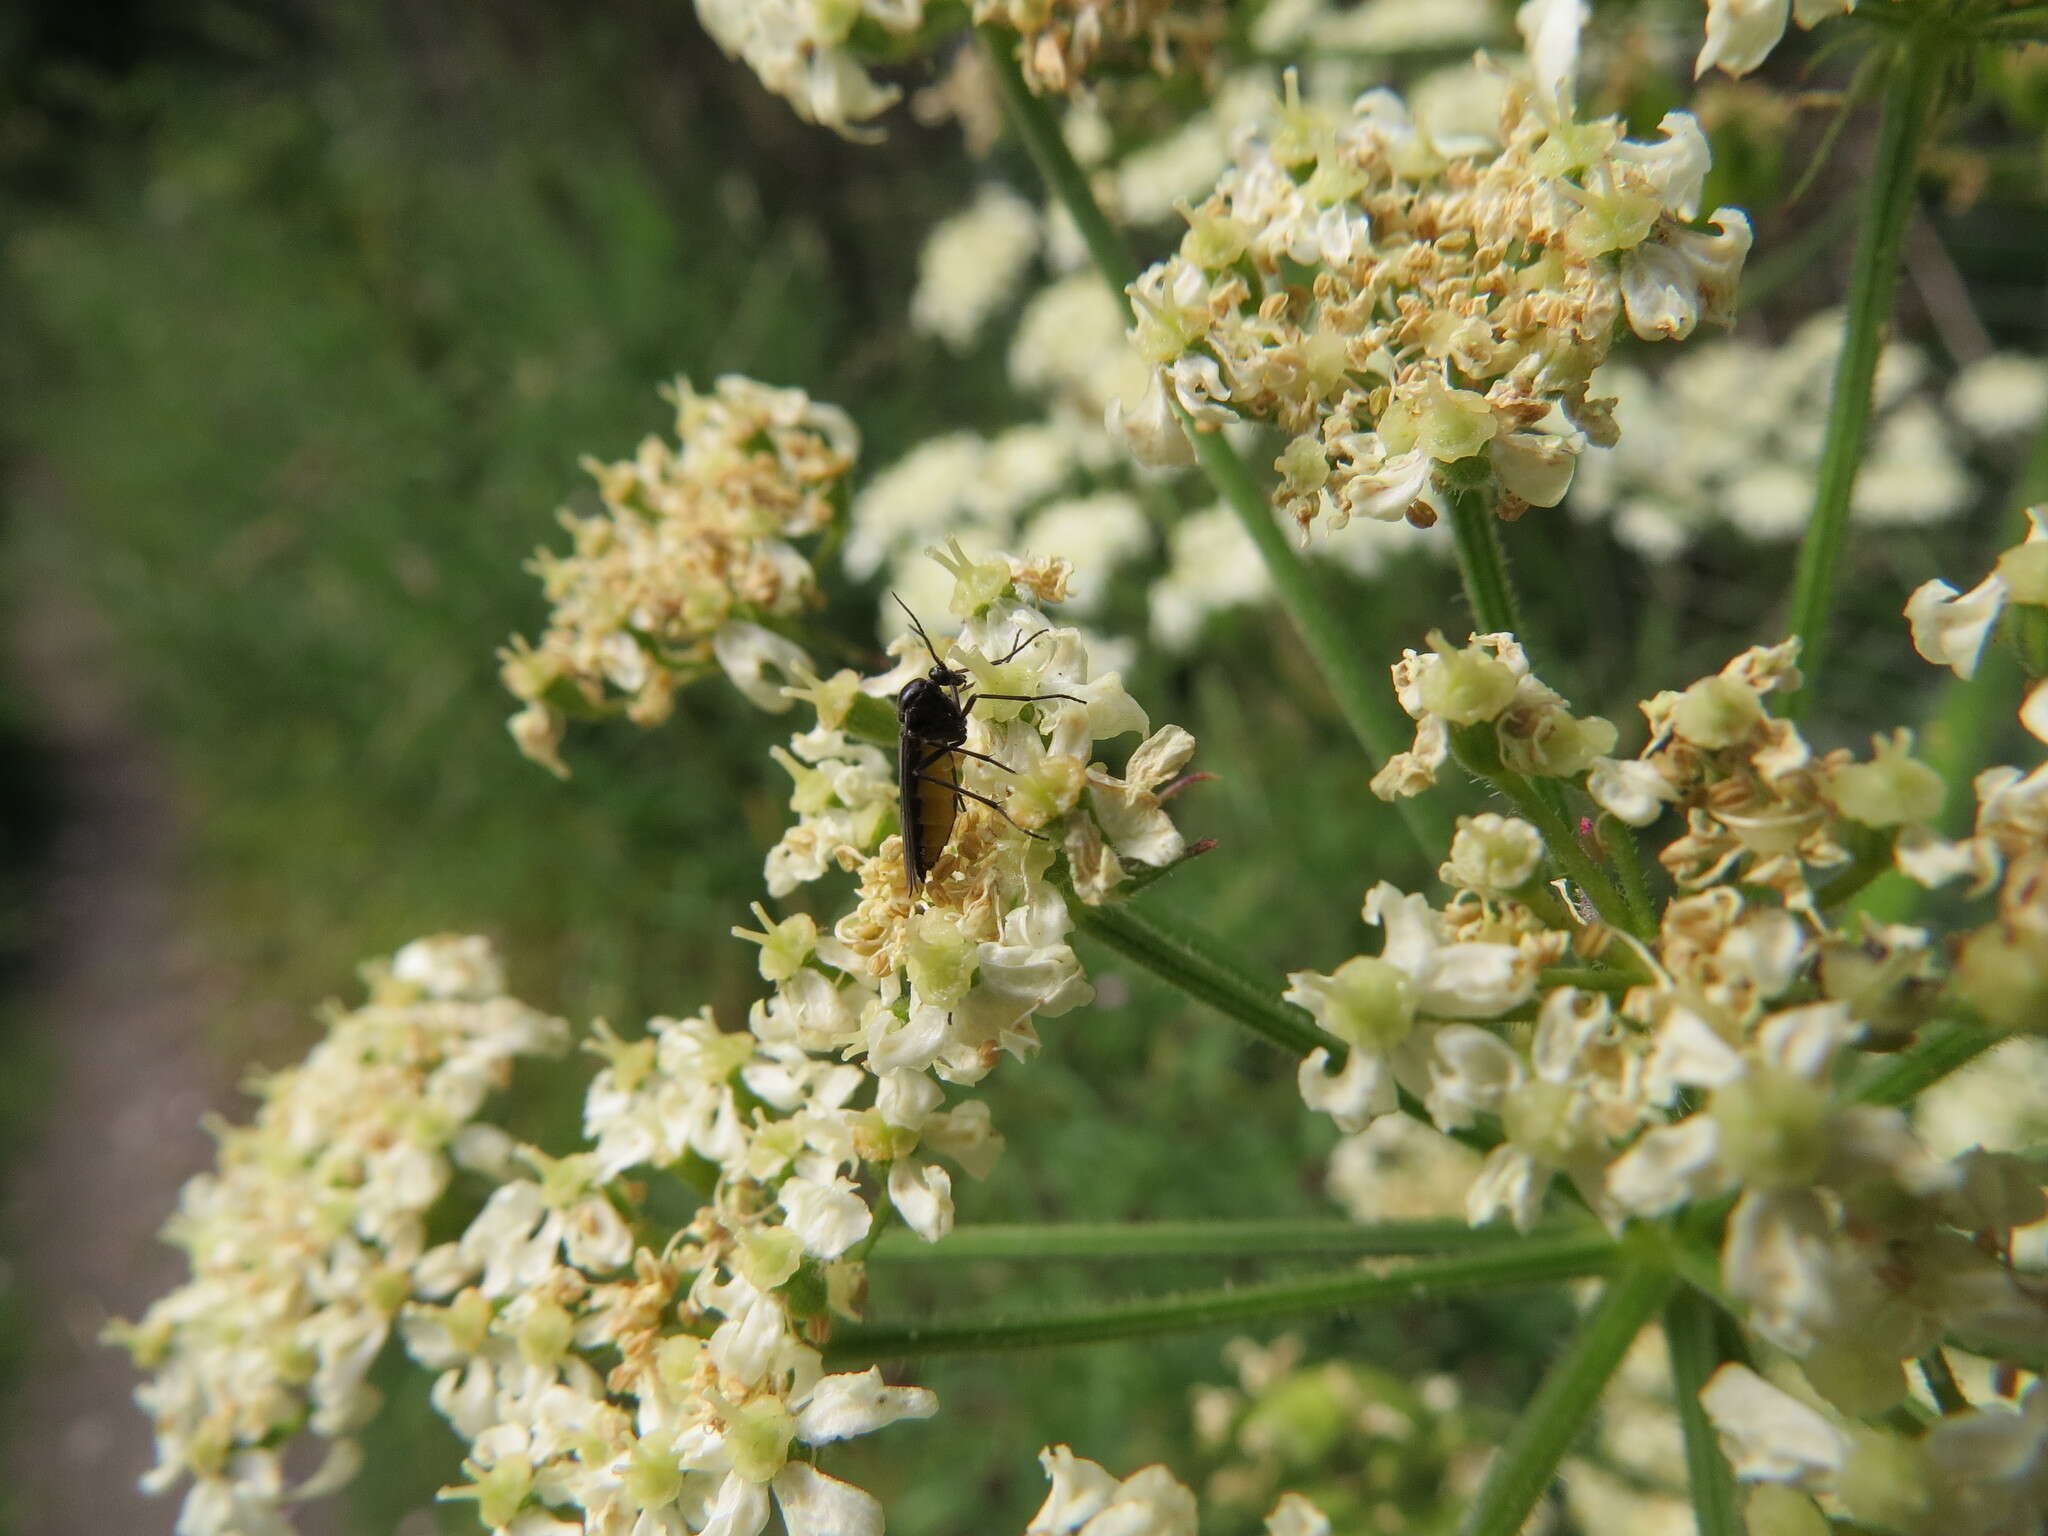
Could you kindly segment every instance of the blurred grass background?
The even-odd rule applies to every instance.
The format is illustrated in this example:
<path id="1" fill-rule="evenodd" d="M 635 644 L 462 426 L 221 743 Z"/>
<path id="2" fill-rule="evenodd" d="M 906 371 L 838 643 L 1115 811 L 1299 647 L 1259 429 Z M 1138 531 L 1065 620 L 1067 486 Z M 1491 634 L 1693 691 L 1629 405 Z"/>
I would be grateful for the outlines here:
<path id="1" fill-rule="evenodd" d="M 536 4 L 277 7 L 215 0 L 77 8 L 43 0 L 0 20 L 4 226 L 4 601 L 44 582 L 83 594 L 112 624 L 139 727 L 165 746 L 187 832 L 179 898 L 225 986 L 210 1042 L 222 1061 L 287 1059 L 358 960 L 435 929 L 485 929 L 502 941 L 519 993 L 577 1019 L 686 1012 L 709 1000 L 733 1023 L 756 987 L 751 948 L 731 941 L 784 816 L 785 783 L 764 752 L 782 730 L 715 685 L 688 693 L 667 730 L 579 733 L 567 787 L 522 762 L 505 736 L 493 649 L 542 615 L 524 559 L 580 487 L 579 454 L 619 457 L 668 421 L 656 383 L 738 370 L 851 408 L 876 468 L 928 431 L 1016 420 L 996 344 L 958 360 L 903 323 L 921 235 L 977 175 L 952 136 L 897 120 L 885 145 L 851 146 L 801 124 L 705 41 L 687 3 L 635 0 L 583 15 Z M 986 1085 L 1010 1154 L 962 1209 L 969 1220 L 1280 1215 L 1328 1210 L 1309 1174 L 1332 1136 L 1300 1113 L 1288 1065 L 1094 953 L 1104 1006 L 1045 1024 L 1045 1056 Z M 1183 821 L 1222 846 L 1159 892 L 1274 966 L 1330 966 L 1361 946 L 1358 898 L 1376 879 L 1425 880 L 1280 619 L 1245 613 L 1222 620 L 1197 662 L 1145 664 L 1137 690 L 1158 719 L 1188 722 L 1221 782 L 1188 797 Z M 899 1533 L 1020 1529 L 1044 1487 L 1031 1451 L 1064 1439 L 1123 1468 L 1188 1454 L 1187 1387 L 1225 1378 L 1213 1337 L 930 1367 L 947 1411 L 847 1450 L 847 1475 L 883 1496 Z M 1738 558 L 1708 553 L 1645 607 L 1641 572 L 1600 535 L 1577 531 L 1528 555 L 1531 609 L 1573 662 L 1545 674 L 1620 720 L 1645 689 L 1697 675 L 1764 633 Z M 1459 1369 L 1483 1400 L 1522 1396 L 1567 1313 L 1558 1297 L 1329 1323 L 1318 1338 L 1402 1370 Z M 455 1444 L 414 1391 L 395 1405 L 350 1504 L 349 1530 L 388 1532 L 452 1473 Z M 1456 613 L 1448 568 L 1348 590 L 1362 629 L 1391 651 Z M 4 707 L 8 869 L 20 875 L 51 815 L 32 718 Z M 988 1267 L 907 1275 L 899 1306 L 969 1307 L 997 1293 L 1004 1272 Z M 1843 652 L 1850 692 L 1896 718 L 1902 639 Z M 1043 1302 L 1189 1276 L 1079 1267 L 1029 1279 Z M 0 996 L 10 1086 L 34 1082 L 33 993 Z M 567 1128 L 580 1081 L 568 1071 L 531 1095 L 535 1134 Z M 1899 573 L 1968 547 L 1968 529 L 1883 551 Z M 0 966 L 18 950 L 19 877 L 0 887 Z M 0 1372 L 10 1330 L 35 1326 L 19 1300 L 0 1312 Z M 847 633 L 863 632 L 872 595 L 844 593 Z M 1879 580 L 1862 597 L 1891 624 L 1896 596 Z"/>

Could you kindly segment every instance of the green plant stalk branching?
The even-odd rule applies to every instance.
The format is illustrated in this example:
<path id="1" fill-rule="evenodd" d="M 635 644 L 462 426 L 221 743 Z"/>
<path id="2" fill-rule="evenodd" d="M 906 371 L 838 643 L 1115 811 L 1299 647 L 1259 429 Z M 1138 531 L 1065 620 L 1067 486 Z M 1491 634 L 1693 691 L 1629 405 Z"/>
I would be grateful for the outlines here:
<path id="1" fill-rule="evenodd" d="M 1130 1299 L 1054 1312 L 985 1320 L 883 1323 L 840 1329 L 826 1348 L 832 1363 L 1037 1348 L 1242 1327 L 1251 1323 L 1421 1302 L 1455 1294 L 1536 1287 L 1610 1271 L 1622 1251 L 1612 1239 L 1596 1233 L 1546 1239 L 1532 1236 L 1487 1252 L 1418 1260 L 1381 1273 L 1348 1268 L 1333 1274 Z"/>
<path id="2" fill-rule="evenodd" d="M 1524 640 L 1521 618 L 1499 537 L 1491 481 L 1457 489 L 1449 493 L 1450 521 L 1460 574 L 1476 633 L 1511 633 Z"/>
<path id="3" fill-rule="evenodd" d="M 1199 465 L 1259 550 L 1281 601 L 1321 673 L 1341 714 L 1375 768 L 1405 747 L 1410 727 L 1393 699 L 1383 670 L 1364 663 L 1365 649 L 1331 603 L 1320 582 L 1274 521 L 1270 503 L 1243 460 L 1220 432 L 1196 430 L 1181 416 Z M 1012 36 L 993 28 L 978 34 L 1008 121 L 1024 144 L 1047 187 L 1074 220 L 1096 268 L 1122 304 L 1139 273 L 1125 241 L 1106 216 L 1045 105 L 1029 92 L 1011 52 Z M 1410 800 L 1397 809 L 1427 858 L 1436 858 L 1448 844 L 1450 828 L 1439 808 Z"/>
<path id="4" fill-rule="evenodd" d="M 1683 1432 L 1689 1484 L 1699 1536 L 1743 1536 L 1746 1530 L 1740 1492 L 1698 1395 L 1721 1362 L 1715 1339 L 1715 1309 L 1709 1300 L 1692 1289 L 1681 1289 L 1665 1308 L 1664 1323 L 1672 1373 L 1675 1400 Z"/>
<path id="5" fill-rule="evenodd" d="M 1311 1254 L 1390 1256 L 1491 1252 L 1532 1240 L 1505 1227 L 1472 1227 L 1460 1220 L 1410 1220 L 1364 1224 L 1340 1219 L 1288 1218 L 1124 1223 L 980 1224 L 957 1227 L 940 1243 L 926 1243 L 900 1227 L 874 1249 L 871 1262 L 920 1263 L 1190 1258 L 1195 1259 L 1275 1258 Z M 1538 1231 L 1534 1240 L 1543 1241 L 1567 1230 Z M 1571 1227 L 1570 1234 L 1586 1235 L 1581 1227 Z"/>
<path id="6" fill-rule="evenodd" d="M 1646 1258 L 1622 1265 L 1552 1367 L 1509 1434 L 1458 1529 L 1459 1536 L 1516 1536 L 1555 1474 L 1558 1463 L 1580 1433 L 1609 1378 L 1640 1329 L 1664 1305 L 1677 1281 L 1667 1266 Z"/>

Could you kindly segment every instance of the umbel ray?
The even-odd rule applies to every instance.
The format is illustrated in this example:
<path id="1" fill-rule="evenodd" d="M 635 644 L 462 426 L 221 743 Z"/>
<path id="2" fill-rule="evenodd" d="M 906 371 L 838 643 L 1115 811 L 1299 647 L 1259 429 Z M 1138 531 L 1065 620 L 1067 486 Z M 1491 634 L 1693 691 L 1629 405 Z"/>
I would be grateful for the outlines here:
<path id="1" fill-rule="evenodd" d="M 992 756 L 965 748 L 969 711 L 982 699 L 1028 703 L 1052 700 L 1085 701 L 1063 693 L 1024 695 L 993 693 L 963 694 L 971 680 L 967 673 L 946 666 L 918 618 L 896 594 L 892 594 L 933 659 L 930 672 L 905 684 L 897 695 L 899 804 L 906 883 L 915 898 L 951 837 L 962 797 L 984 804 L 1014 826 L 1018 825 L 997 801 L 960 784 L 959 758 L 973 758 L 1007 773 L 1015 771 Z M 1023 638 L 992 665 L 1001 666 L 1050 631 L 1042 630 Z M 1030 837 L 1040 836 L 1019 826 Z"/>

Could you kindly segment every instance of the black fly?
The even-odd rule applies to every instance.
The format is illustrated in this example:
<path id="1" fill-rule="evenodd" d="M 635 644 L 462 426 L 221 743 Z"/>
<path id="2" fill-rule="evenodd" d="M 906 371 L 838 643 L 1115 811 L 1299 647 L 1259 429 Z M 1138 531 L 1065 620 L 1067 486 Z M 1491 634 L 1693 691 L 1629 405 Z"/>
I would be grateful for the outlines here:
<path id="1" fill-rule="evenodd" d="M 935 663 L 926 676 L 906 682 L 895 699 L 899 723 L 899 805 L 907 888 L 916 896 L 951 837 L 961 798 L 973 799 L 1011 820 L 999 803 L 961 785 L 958 758 L 970 757 L 1006 772 L 1015 771 L 992 757 L 966 748 L 968 711 L 981 699 L 1035 702 L 1053 699 L 1086 702 L 1069 695 L 962 694 L 971 679 L 967 673 L 947 667 L 918 618 L 897 598 Z M 1025 637 L 994 665 L 1003 665 L 1046 631 Z"/>

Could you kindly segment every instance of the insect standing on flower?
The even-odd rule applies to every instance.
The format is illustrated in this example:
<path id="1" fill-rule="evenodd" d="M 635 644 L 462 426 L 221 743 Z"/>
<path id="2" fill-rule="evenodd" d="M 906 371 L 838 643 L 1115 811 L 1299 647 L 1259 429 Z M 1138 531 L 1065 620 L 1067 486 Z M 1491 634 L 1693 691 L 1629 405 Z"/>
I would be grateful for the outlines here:
<path id="1" fill-rule="evenodd" d="M 1056 699 L 1086 702 L 1067 694 L 1016 695 L 987 693 L 962 695 L 970 680 L 968 673 L 946 667 L 924 627 L 900 597 L 895 597 L 935 663 L 926 676 L 906 682 L 895 699 L 899 725 L 899 803 L 905 871 L 910 892 L 915 897 L 950 839 L 962 797 L 978 801 L 1017 826 L 998 802 L 960 784 L 959 757 L 975 758 L 1005 772 L 1015 771 L 991 756 L 965 748 L 968 712 L 981 699 L 1035 702 Z M 1044 630 L 1024 638 L 993 664 L 1001 666 L 1048 632 Z"/>

